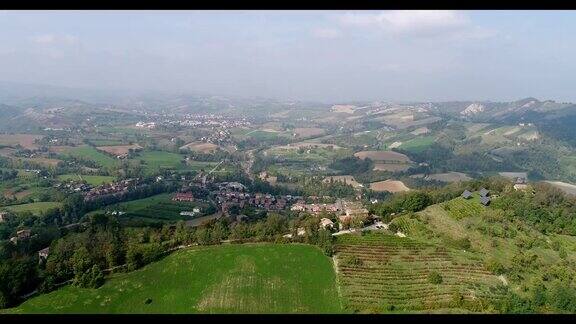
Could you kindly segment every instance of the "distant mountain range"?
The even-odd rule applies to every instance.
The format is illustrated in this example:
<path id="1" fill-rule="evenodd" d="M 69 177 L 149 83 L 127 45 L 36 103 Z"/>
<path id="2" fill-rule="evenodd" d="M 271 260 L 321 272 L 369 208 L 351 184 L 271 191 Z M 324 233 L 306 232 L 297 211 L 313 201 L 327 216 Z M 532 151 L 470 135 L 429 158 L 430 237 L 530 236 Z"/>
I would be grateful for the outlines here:
<path id="1" fill-rule="evenodd" d="M 120 121 L 128 115 L 134 116 L 145 112 L 188 113 L 251 114 L 255 116 L 264 116 L 287 110 L 328 110 L 332 105 L 309 102 L 285 102 L 278 100 L 262 98 L 242 98 L 201 94 L 172 94 L 149 92 L 94 90 L 78 89 L 54 86 L 18 84 L 0 81 L 0 130 L 17 131 L 35 130 L 45 127 L 67 127 L 77 125 L 98 115 L 109 120 Z M 517 123 L 534 123 L 545 133 L 576 145 L 576 135 L 573 135 L 573 127 L 576 123 L 576 105 L 572 103 L 562 103 L 551 100 L 541 101 L 535 98 L 530 97 L 510 102 L 475 101 L 463 101 L 419 103 L 430 114 L 463 121 L 512 124 Z"/>

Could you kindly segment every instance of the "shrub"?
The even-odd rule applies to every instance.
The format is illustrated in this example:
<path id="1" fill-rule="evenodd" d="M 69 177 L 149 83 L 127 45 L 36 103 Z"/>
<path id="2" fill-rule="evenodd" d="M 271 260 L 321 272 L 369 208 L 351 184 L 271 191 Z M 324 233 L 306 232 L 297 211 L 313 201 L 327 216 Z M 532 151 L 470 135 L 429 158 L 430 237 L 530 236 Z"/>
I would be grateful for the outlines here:
<path id="1" fill-rule="evenodd" d="M 433 271 L 428 274 L 428 281 L 433 284 L 440 284 L 443 282 L 443 278 L 442 277 L 438 272 L 434 271 Z"/>
<path id="2" fill-rule="evenodd" d="M 489 260 L 485 263 L 485 265 L 487 270 L 495 274 L 499 275 L 504 273 L 505 271 L 505 269 L 503 265 L 497 261 L 493 259 Z"/>
<path id="3" fill-rule="evenodd" d="M 455 241 L 456 246 L 464 250 L 469 250 L 471 247 L 471 243 L 469 239 L 470 238 L 462 238 L 464 239 L 459 239 Z"/>
<path id="4" fill-rule="evenodd" d="M 349 256 L 344 256 L 341 261 L 341 264 L 345 266 L 355 267 L 361 265 L 362 265 L 362 260 L 360 259 L 356 256 L 351 255 Z"/>

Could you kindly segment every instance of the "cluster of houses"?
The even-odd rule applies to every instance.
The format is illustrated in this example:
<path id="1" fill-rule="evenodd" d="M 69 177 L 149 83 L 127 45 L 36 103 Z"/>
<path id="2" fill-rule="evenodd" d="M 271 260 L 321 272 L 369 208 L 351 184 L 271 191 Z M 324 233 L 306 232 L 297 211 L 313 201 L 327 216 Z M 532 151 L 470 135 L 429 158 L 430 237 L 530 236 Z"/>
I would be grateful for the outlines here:
<path id="1" fill-rule="evenodd" d="M 70 193 L 79 192 L 86 192 L 90 191 L 93 187 L 91 185 L 76 181 L 70 181 L 72 182 L 58 183 L 57 184 L 53 186 L 58 189 L 64 190 Z"/>
<path id="2" fill-rule="evenodd" d="M 289 196 L 276 196 L 268 194 L 257 193 L 253 194 L 246 192 L 246 187 L 242 184 L 238 182 L 223 182 L 218 184 L 218 190 L 212 193 L 216 201 L 224 214 L 228 212 L 232 206 L 237 206 L 242 209 L 246 206 L 251 206 L 268 210 L 283 210 L 288 206 L 286 205 L 298 197 Z"/>
<path id="3" fill-rule="evenodd" d="M 84 200 L 87 201 L 94 200 L 100 198 L 104 196 L 115 195 L 120 195 L 124 194 L 128 192 L 129 188 L 134 187 L 137 183 L 138 179 L 128 179 L 117 182 L 111 183 L 101 185 L 91 189 L 85 195 Z"/>
<path id="4" fill-rule="evenodd" d="M 29 239 L 31 236 L 31 231 L 28 229 L 25 229 L 17 231 L 16 236 L 10 238 L 10 242 L 11 242 L 14 244 L 18 244 L 19 241 L 23 241 Z"/>
<path id="5" fill-rule="evenodd" d="M 222 212 L 227 213 L 232 206 L 237 206 L 243 209 L 246 205 L 271 211 L 278 211 L 286 209 L 288 204 L 302 198 L 288 195 L 282 195 L 276 196 L 269 194 L 257 193 L 253 194 L 241 192 L 227 191 L 220 191 L 215 194 L 215 199 L 221 208 Z"/>
<path id="6" fill-rule="evenodd" d="M 298 211 L 307 212 L 312 214 L 317 215 L 323 212 L 335 213 L 341 216 L 339 217 L 359 217 L 368 216 L 369 212 L 366 208 L 363 207 L 361 203 L 355 202 L 346 201 L 341 199 L 337 199 L 335 203 L 329 204 L 316 204 L 318 203 L 307 204 L 302 202 L 298 202 L 294 204 L 291 208 L 292 211 Z"/>
<path id="7" fill-rule="evenodd" d="M 154 122 L 137 122 L 135 126 L 139 128 L 145 128 L 152 129 L 156 128 L 156 123 Z"/>
<path id="8" fill-rule="evenodd" d="M 344 208 L 341 200 L 337 200 L 335 203 L 329 204 L 315 203 L 307 204 L 302 201 L 300 201 L 291 206 L 291 211 L 306 212 L 313 214 L 319 214 L 325 212 L 337 213 L 343 210 Z"/>
<path id="9" fill-rule="evenodd" d="M 241 127 L 246 127 L 251 125 L 250 121 L 245 118 L 241 117 L 232 117 L 220 115 L 208 114 L 188 114 L 183 117 L 184 120 L 178 119 L 177 123 L 182 126 L 205 127 L 210 127 L 214 128 L 218 127 L 226 129 Z"/>

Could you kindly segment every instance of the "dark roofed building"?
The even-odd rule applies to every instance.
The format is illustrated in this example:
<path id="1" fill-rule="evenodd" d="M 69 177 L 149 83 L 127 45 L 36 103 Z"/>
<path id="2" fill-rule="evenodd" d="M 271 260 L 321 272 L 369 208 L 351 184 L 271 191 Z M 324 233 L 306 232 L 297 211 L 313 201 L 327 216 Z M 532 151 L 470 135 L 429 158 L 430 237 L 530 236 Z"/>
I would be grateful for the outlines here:
<path id="1" fill-rule="evenodd" d="M 480 193 L 481 197 L 485 197 L 489 196 L 489 192 L 490 194 L 489 190 L 485 189 L 486 188 L 481 188 Z"/>
<path id="2" fill-rule="evenodd" d="M 489 205 L 491 200 L 490 199 L 490 198 L 486 196 L 482 196 L 480 199 L 480 201 L 484 206 L 488 206 Z"/>
<path id="3" fill-rule="evenodd" d="M 462 197 L 465 199 L 469 199 L 472 195 L 472 193 L 470 191 L 466 190 L 462 193 Z"/>

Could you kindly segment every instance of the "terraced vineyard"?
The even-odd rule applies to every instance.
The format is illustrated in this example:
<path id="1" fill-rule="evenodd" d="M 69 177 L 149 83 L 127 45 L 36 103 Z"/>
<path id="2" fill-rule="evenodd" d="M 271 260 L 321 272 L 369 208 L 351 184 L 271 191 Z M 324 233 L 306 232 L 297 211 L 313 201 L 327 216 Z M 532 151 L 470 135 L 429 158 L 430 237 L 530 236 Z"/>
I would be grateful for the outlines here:
<path id="1" fill-rule="evenodd" d="M 373 233 L 364 235 L 343 235 L 338 238 L 336 258 L 340 285 L 345 306 L 350 310 L 360 312 L 376 312 L 429 310 L 444 308 L 465 309 L 471 310 L 480 309 L 490 298 L 498 298 L 501 281 L 483 267 L 482 263 L 473 258 L 453 253 L 445 248 L 406 238 L 400 238 L 386 233 Z M 432 272 L 440 273 L 442 283 L 432 283 L 429 277 Z"/>
<path id="2" fill-rule="evenodd" d="M 481 205 L 479 195 L 475 192 L 470 199 L 465 199 L 461 197 L 451 200 L 441 204 L 442 208 L 450 214 L 454 218 L 457 220 L 470 216 L 479 215 L 485 207 Z"/>

